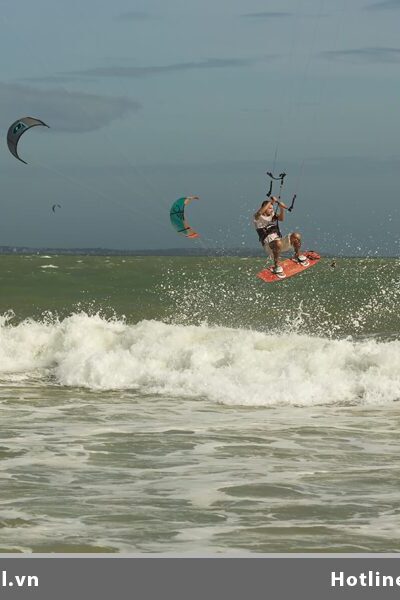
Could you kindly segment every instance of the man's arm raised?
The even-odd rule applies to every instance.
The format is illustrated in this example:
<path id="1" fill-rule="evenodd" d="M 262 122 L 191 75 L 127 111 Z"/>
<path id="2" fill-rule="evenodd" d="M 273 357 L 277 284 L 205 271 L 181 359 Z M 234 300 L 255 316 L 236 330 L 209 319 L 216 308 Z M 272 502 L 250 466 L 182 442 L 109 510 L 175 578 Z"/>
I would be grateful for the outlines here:
<path id="1" fill-rule="evenodd" d="M 285 217 L 285 210 L 287 207 L 286 205 L 275 197 L 271 197 L 271 201 L 274 205 L 275 202 L 279 207 L 279 212 L 276 216 L 279 221 L 283 221 Z"/>

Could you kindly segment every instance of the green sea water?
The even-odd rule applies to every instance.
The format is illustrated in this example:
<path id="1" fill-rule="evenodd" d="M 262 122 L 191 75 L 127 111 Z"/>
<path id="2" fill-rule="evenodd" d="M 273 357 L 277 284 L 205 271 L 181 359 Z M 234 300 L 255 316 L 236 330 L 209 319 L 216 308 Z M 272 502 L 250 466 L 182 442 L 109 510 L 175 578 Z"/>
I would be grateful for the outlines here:
<path id="1" fill-rule="evenodd" d="M 255 258 L 0 256 L 0 487 L 0 552 L 172 552 L 180 554 L 286 552 L 399 552 L 400 496 L 398 492 L 400 404 L 400 261 L 396 259 L 338 259 L 334 270 L 327 259 L 297 277 L 269 285 L 255 277 L 266 261 Z"/>
<path id="2" fill-rule="evenodd" d="M 265 260 L 250 258 L 123 257 L 104 257 L 54 256 L 47 258 L 32 256 L 0 256 L 1 313 L 12 310 L 17 321 L 27 318 L 41 319 L 47 311 L 62 318 L 74 312 L 82 310 L 92 314 L 100 312 L 106 316 L 125 317 L 130 324 L 145 319 L 154 319 L 176 323 L 199 324 L 205 321 L 211 325 L 253 328 L 262 331 L 298 329 L 308 333 L 343 337 L 348 335 L 396 337 L 400 328 L 400 317 L 398 309 L 400 281 L 400 259 L 343 258 L 337 261 L 337 268 L 331 269 L 331 259 L 323 259 L 316 267 L 295 278 L 268 285 L 257 279 L 255 274 L 265 266 Z"/>

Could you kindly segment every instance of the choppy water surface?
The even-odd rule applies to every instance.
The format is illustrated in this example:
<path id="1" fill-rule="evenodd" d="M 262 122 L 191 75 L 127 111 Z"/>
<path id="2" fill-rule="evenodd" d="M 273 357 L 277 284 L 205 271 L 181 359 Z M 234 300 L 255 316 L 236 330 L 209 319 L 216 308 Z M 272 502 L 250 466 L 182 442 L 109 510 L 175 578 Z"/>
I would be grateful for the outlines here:
<path id="1" fill-rule="evenodd" d="M 392 259 L 342 259 L 334 271 L 327 260 L 301 276 L 270 286 L 254 277 L 264 263 L 257 259 L 222 258 L 48 257 L 1 257 L 0 398 L 0 551 L 5 552 L 206 552 L 399 551 L 400 504 L 398 491 L 400 398 L 399 261 Z"/>

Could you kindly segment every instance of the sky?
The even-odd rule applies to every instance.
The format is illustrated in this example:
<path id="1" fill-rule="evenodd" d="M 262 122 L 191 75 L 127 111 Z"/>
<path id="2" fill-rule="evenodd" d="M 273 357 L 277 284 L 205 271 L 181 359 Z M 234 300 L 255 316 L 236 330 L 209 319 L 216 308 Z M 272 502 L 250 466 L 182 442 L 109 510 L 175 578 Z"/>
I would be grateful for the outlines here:
<path id="1" fill-rule="evenodd" d="M 0 48 L 2 59 L 0 74 L 0 170 L 2 217 L 0 221 L 0 245 L 40 247 L 96 247 L 122 249 L 258 247 L 252 219 L 270 184 L 265 171 L 287 172 L 283 197 L 287 202 L 297 192 L 296 207 L 283 224 L 283 231 L 300 230 L 306 247 L 336 254 L 398 255 L 400 214 L 399 190 L 400 144 L 398 128 L 400 104 L 400 47 L 398 31 L 400 0 L 245 0 L 163 0 L 36 0 L 34 8 L 29 0 L 0 0 Z M 202 237 L 191 241 L 173 231 L 169 221 L 169 207 L 178 196 L 197 195 L 201 198 L 187 209 L 188 220 Z M 39 117 L 51 128 L 36 127 L 22 135 L 18 151 L 28 164 L 19 163 L 8 151 L 6 137 L 9 124 L 23 116 Z"/>

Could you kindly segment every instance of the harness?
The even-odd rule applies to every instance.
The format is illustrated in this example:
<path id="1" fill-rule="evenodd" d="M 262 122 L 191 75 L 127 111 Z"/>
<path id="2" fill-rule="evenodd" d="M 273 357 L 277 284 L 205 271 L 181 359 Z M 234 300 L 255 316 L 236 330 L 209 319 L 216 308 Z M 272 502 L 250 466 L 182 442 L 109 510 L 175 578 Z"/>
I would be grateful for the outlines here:
<path id="1" fill-rule="evenodd" d="M 274 216 L 270 223 L 260 228 L 256 228 L 260 243 L 263 245 L 267 237 L 275 232 L 279 238 L 283 238 L 279 228 L 279 222 L 275 213 Z"/>

